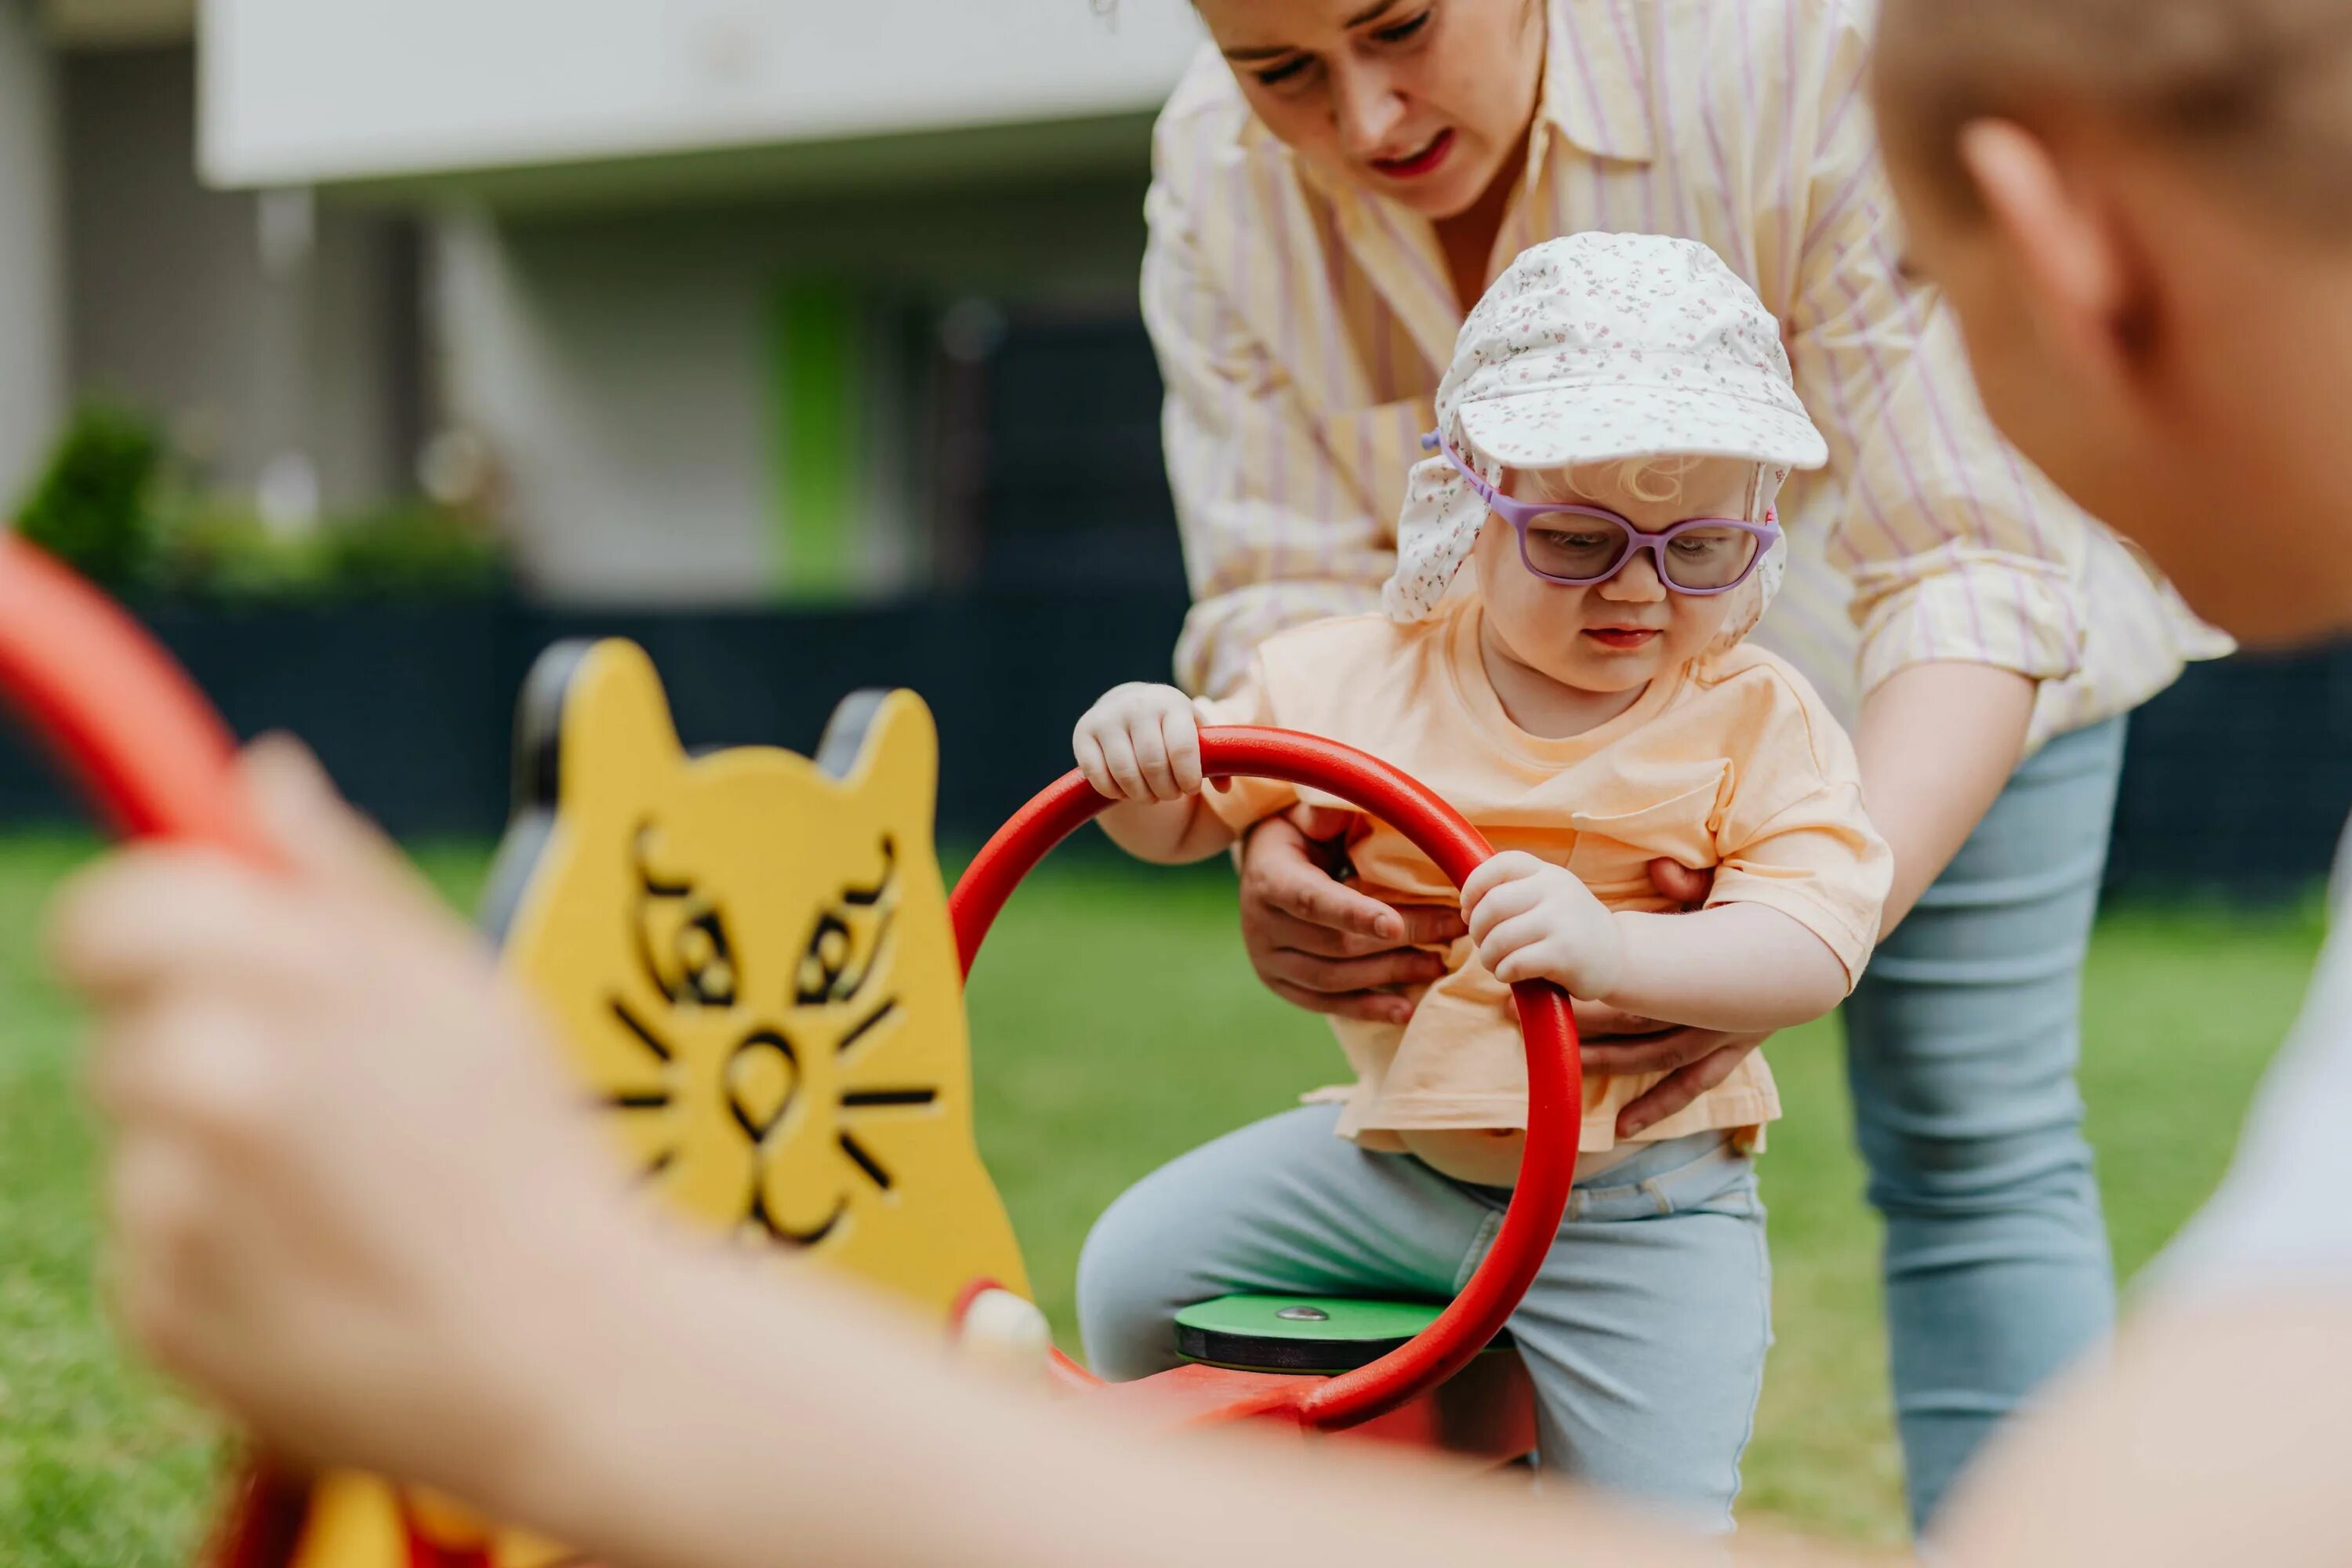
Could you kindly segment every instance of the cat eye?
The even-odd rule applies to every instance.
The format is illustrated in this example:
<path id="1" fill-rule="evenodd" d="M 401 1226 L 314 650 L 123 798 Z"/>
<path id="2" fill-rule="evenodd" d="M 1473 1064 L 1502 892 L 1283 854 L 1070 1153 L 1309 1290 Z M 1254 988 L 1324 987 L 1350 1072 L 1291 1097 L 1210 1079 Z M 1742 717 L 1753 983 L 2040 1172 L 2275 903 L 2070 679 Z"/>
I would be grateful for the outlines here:
<path id="1" fill-rule="evenodd" d="M 825 1005 L 852 1000 L 863 990 L 878 967 L 894 910 L 889 898 L 895 888 L 897 856 L 895 841 L 886 834 L 879 843 L 883 868 L 873 884 L 845 887 L 833 905 L 819 911 L 806 941 L 795 973 L 795 1002 L 803 1006 Z M 857 932 L 862 914 L 871 921 L 871 934 L 861 945 Z M 858 960 L 859 946 L 866 948 L 862 963 Z"/>
<path id="2" fill-rule="evenodd" d="M 688 881 L 667 880 L 656 873 L 646 857 L 652 827 L 641 827 L 635 841 L 636 869 L 641 889 L 636 932 L 640 961 L 656 987 L 676 1005 L 731 1008 L 737 1002 L 739 975 L 735 951 L 720 911 Z"/>

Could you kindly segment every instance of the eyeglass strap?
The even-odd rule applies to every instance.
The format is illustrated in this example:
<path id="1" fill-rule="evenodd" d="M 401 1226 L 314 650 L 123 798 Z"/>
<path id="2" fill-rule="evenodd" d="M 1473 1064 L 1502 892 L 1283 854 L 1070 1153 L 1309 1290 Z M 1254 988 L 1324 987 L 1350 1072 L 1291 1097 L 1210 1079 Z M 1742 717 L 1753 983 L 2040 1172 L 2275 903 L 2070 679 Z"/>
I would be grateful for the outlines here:
<path id="1" fill-rule="evenodd" d="M 1422 450 L 1433 453 L 1442 450 L 1453 465 L 1468 481 L 1478 495 L 1493 506 L 1502 499 L 1498 491 L 1480 476 L 1459 454 L 1444 442 L 1440 431 L 1431 430 L 1421 437 Z"/>

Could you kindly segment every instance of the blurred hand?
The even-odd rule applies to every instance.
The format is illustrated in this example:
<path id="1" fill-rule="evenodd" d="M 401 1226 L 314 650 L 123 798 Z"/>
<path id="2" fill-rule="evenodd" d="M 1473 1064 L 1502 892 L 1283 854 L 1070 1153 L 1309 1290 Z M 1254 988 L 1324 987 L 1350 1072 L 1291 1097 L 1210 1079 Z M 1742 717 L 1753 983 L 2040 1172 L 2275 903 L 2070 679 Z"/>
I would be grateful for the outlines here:
<path id="1" fill-rule="evenodd" d="M 499 1418 L 530 1403 L 497 1397 L 530 1361 L 548 1305 L 593 1290 L 575 1240 L 627 1228 L 614 1172 L 562 1089 L 540 1020 L 499 975 L 479 941 L 338 797 L 306 752 L 288 742 L 263 742 L 242 764 L 257 815 L 283 852 L 291 875 L 262 875 L 209 851 L 143 846 L 115 855 L 74 880 L 53 909 L 56 965 L 99 1013 L 91 1085 L 115 1131 L 109 1174 L 114 1304 L 132 1335 L 163 1367 L 231 1407 L 272 1447 L 306 1462 L 345 1461 L 478 1495 L 486 1472 L 530 1451 L 535 1436 Z"/>

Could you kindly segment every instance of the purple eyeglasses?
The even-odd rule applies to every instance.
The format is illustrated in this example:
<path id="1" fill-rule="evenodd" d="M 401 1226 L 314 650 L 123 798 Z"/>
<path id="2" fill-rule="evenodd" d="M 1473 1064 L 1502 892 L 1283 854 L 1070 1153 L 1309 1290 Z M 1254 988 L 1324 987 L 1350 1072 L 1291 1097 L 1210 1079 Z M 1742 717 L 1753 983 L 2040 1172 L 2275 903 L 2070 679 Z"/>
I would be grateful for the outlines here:
<path id="1" fill-rule="evenodd" d="M 1434 430 L 1421 438 L 1424 451 L 1442 451 L 1496 515 L 1516 530 L 1523 564 L 1537 576 L 1565 586 L 1591 586 L 1614 578 L 1640 550 L 1651 552 L 1661 583 L 1675 592 L 1699 597 L 1728 593 L 1744 583 L 1783 534 L 1771 510 L 1762 523 L 1732 519 L 1700 518 L 1677 522 L 1658 533 L 1646 532 L 1621 514 L 1593 506 L 1522 502 L 1503 495 L 1480 477 Z"/>

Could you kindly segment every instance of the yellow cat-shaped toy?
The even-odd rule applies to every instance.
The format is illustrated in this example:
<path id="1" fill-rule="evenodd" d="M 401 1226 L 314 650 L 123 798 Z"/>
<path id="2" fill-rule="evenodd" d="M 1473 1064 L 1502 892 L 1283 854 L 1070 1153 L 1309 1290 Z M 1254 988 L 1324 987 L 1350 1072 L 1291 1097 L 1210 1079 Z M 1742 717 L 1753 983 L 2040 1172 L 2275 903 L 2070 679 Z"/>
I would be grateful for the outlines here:
<path id="1" fill-rule="evenodd" d="M 712 1234 L 848 1271 L 901 1293 L 943 1321 L 966 1285 L 986 1277 L 1026 1294 L 1019 1249 L 975 1142 L 961 982 L 932 838 L 939 750 L 930 712 L 908 691 L 853 696 L 838 709 L 814 759 L 760 746 L 690 757 L 681 749 L 652 662 L 632 643 L 560 646 L 542 657 L 525 690 L 518 738 L 518 816 L 494 869 L 486 918 L 509 965 L 551 1008 L 573 1066 L 604 1109 L 617 1151 L 646 1181 Z M 316 1489 L 290 1568 L 409 1568 L 413 1562 L 530 1568 L 571 1560 L 548 1544 L 488 1532 L 453 1510 L 363 1478 L 331 1477 Z"/>

